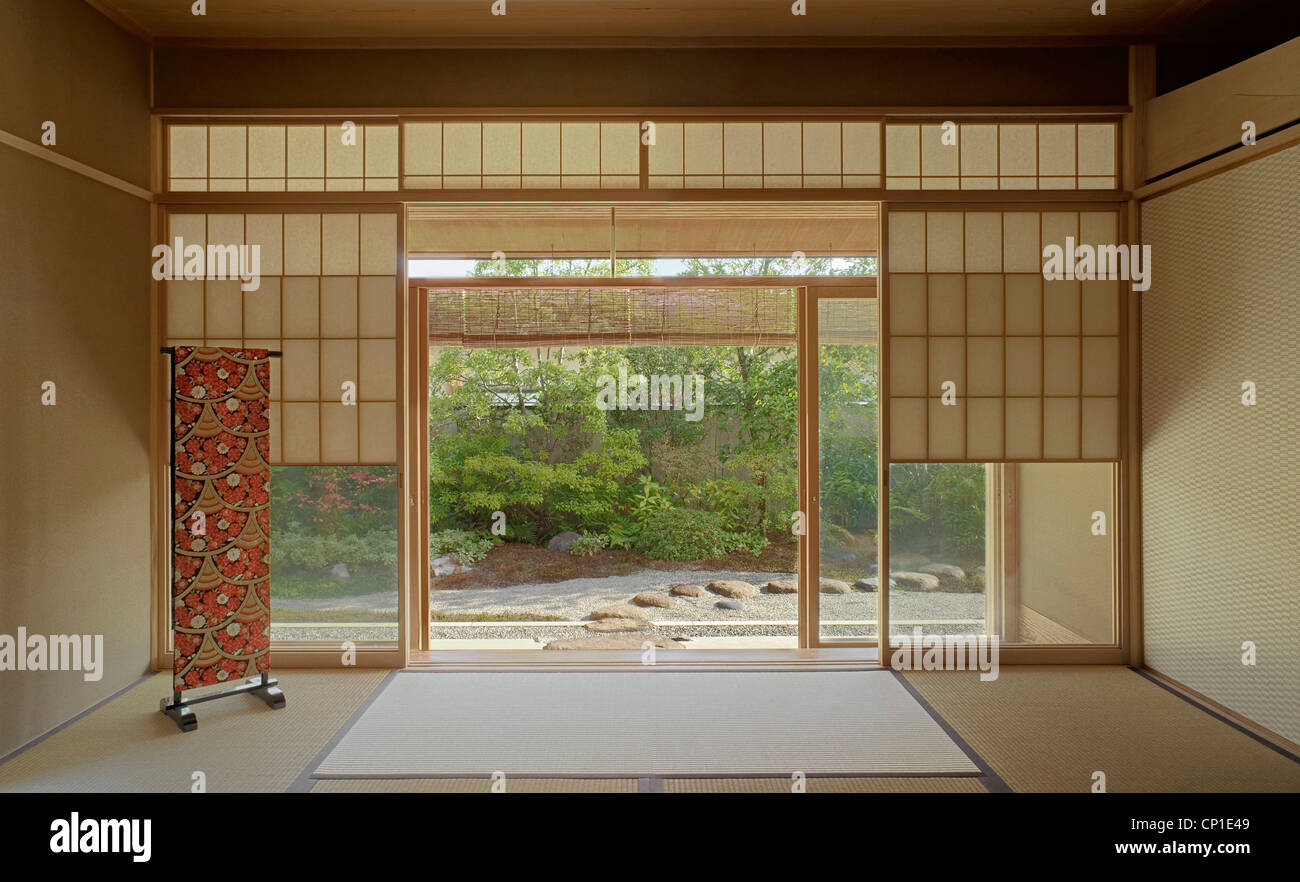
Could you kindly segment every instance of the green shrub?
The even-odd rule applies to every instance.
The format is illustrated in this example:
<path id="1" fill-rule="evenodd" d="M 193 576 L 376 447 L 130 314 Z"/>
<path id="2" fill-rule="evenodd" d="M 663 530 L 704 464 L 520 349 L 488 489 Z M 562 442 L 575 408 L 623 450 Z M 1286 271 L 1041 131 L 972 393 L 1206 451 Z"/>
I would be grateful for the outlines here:
<path id="1" fill-rule="evenodd" d="M 603 550 L 606 546 L 606 538 L 598 534 L 584 533 L 570 544 L 569 553 L 576 556 L 593 556 Z"/>
<path id="2" fill-rule="evenodd" d="M 290 565 L 319 570 L 341 561 L 351 565 L 374 563 L 391 568 L 397 566 L 398 552 L 398 541 L 395 533 L 387 530 L 377 530 L 362 534 L 328 535 L 315 535 L 286 530 L 272 532 L 272 563 Z"/>
<path id="3" fill-rule="evenodd" d="M 448 529 L 430 534 L 430 554 L 434 557 L 453 552 L 462 565 L 473 564 L 485 558 L 488 551 L 500 541 L 493 537 L 479 536 L 471 531 L 455 529 Z"/>
<path id="4" fill-rule="evenodd" d="M 751 536 L 726 530 L 722 517 L 718 513 L 692 509 L 673 508 L 653 515 L 639 532 L 634 543 L 635 549 L 654 559 L 686 561 L 721 557 L 734 551 L 745 550 L 757 553 L 766 545 L 766 540 L 759 536 Z"/>

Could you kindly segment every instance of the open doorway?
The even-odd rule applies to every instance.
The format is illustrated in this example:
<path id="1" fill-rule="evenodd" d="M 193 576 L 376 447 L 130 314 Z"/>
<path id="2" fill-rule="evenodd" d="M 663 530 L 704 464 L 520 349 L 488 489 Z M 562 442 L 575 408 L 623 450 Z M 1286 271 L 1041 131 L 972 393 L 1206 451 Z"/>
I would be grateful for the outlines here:
<path id="1" fill-rule="evenodd" d="M 874 207 L 832 208 L 820 219 L 804 206 L 747 206 L 729 217 L 724 206 L 607 209 L 600 224 L 590 209 L 485 221 L 482 213 L 453 209 L 454 223 L 426 205 L 413 212 L 411 284 L 428 316 L 429 646 L 434 649 L 796 648 L 800 643 L 800 546 L 805 534 L 801 484 L 799 327 L 809 282 L 873 292 L 876 269 Z M 875 336 L 834 353 L 848 393 L 856 402 L 875 397 Z M 874 523 L 858 525 L 863 579 L 874 556 Z M 865 409 L 854 416 L 861 443 L 875 445 L 876 427 Z M 864 582 L 853 599 L 874 610 L 872 591 Z"/>

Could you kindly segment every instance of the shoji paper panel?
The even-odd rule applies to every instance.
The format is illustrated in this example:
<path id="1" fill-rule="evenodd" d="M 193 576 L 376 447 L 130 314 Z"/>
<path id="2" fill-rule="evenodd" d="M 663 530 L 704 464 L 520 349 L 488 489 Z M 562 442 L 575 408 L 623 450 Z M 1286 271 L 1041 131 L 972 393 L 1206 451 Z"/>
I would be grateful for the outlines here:
<path id="1" fill-rule="evenodd" d="M 648 185 L 653 189 L 707 188 L 748 189 L 819 188 L 879 188 L 881 179 L 880 122 L 835 120 L 815 121 L 734 121 L 657 122 L 655 126 L 655 142 L 649 146 Z"/>
<path id="2" fill-rule="evenodd" d="M 396 123 L 356 123 L 347 128 L 342 120 L 328 123 L 167 125 L 167 178 L 170 191 L 245 192 L 396 190 L 398 181 L 398 132 Z"/>
<path id="3" fill-rule="evenodd" d="M 408 189 L 637 189 L 640 181 L 640 128 L 634 121 L 457 121 L 410 121 L 402 124 L 402 184 Z"/>
<path id="4" fill-rule="evenodd" d="M 1044 281 L 1041 270 L 1043 245 L 1063 244 L 1066 236 L 1092 245 L 1117 243 L 1118 215 L 1113 211 L 893 211 L 888 216 L 889 404 L 893 461 L 1114 460 L 1119 456 L 1121 362 L 1120 283 L 1115 281 Z"/>
<path id="5" fill-rule="evenodd" d="M 978 123 L 954 121 L 956 131 L 950 130 L 945 142 L 943 123 L 887 123 L 885 132 L 887 189 L 961 189 L 965 190 L 1022 189 L 1114 189 L 1117 185 L 1117 122 Z"/>
<path id="6" fill-rule="evenodd" d="M 284 357 L 271 360 L 273 422 L 269 456 L 274 464 L 387 464 L 396 463 L 396 427 L 382 423 L 389 416 L 395 420 L 399 384 L 397 300 L 397 216 L 390 212 L 335 212 L 197 213 L 168 215 L 169 237 L 182 236 L 187 244 L 244 244 L 260 246 L 262 275 L 259 289 L 242 292 L 239 280 L 200 279 L 164 281 L 165 325 L 170 345 L 249 346 L 281 351 Z"/>

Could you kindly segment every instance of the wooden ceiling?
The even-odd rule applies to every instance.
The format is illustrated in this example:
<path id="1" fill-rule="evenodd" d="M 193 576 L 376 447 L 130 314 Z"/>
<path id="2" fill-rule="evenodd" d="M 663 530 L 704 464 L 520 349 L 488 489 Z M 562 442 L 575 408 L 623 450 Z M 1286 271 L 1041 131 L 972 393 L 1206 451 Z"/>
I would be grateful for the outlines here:
<path id="1" fill-rule="evenodd" d="M 87 0 L 113 19 L 161 45 L 416 45 L 427 46 L 760 45 L 868 45 L 906 42 L 1069 41 L 1115 41 L 1121 38 L 1163 35 L 1224 0 L 1106 0 L 1107 15 L 1091 14 L 1092 0 L 804 0 L 805 15 L 792 15 L 792 0 L 505 0 L 506 15 L 492 15 L 493 0 L 206 0 L 206 16 L 191 14 L 192 0 Z"/>

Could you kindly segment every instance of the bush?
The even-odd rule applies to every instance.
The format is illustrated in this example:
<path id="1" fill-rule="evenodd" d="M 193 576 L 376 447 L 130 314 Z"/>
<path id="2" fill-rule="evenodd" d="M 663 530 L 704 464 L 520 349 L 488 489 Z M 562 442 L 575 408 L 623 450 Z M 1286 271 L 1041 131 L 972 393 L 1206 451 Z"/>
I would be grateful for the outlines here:
<path id="1" fill-rule="evenodd" d="M 469 565 L 484 559 L 488 551 L 500 541 L 493 537 L 484 537 L 467 530 L 448 529 L 430 534 L 430 554 L 434 557 L 453 552 L 461 565 Z"/>
<path id="2" fill-rule="evenodd" d="M 654 514 L 639 532 L 634 541 L 635 549 L 654 559 L 683 561 L 716 558 L 735 551 L 746 550 L 756 554 L 766 545 L 766 540 L 759 536 L 751 536 L 726 530 L 723 518 L 717 513 L 691 509 L 674 508 Z"/>
<path id="3" fill-rule="evenodd" d="M 329 535 L 314 535 L 287 531 L 273 531 L 272 548 L 272 562 L 319 570 L 343 561 L 351 565 L 374 563 L 389 568 L 397 567 L 398 543 L 395 533 L 387 530 L 378 530 L 363 534 Z"/>
<path id="4" fill-rule="evenodd" d="M 593 556 L 603 550 L 606 546 L 606 541 L 603 536 L 596 534 L 584 533 L 570 544 L 569 553 L 576 556 Z"/>

